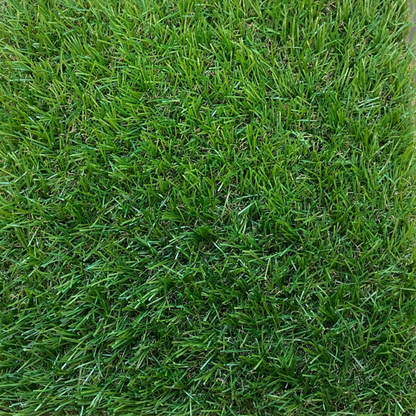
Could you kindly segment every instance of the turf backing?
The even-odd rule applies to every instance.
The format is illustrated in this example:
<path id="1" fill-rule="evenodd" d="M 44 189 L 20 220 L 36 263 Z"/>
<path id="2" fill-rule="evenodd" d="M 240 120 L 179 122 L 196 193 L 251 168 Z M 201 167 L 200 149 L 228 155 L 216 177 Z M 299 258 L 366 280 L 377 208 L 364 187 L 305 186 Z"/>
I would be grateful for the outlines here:
<path id="1" fill-rule="evenodd" d="M 167 415 L 414 415 L 416 410 L 415 177 L 412 46 L 407 45 L 409 21 L 407 0 L 176 0 L 2 0 L 0 10 L 0 414 Z"/>

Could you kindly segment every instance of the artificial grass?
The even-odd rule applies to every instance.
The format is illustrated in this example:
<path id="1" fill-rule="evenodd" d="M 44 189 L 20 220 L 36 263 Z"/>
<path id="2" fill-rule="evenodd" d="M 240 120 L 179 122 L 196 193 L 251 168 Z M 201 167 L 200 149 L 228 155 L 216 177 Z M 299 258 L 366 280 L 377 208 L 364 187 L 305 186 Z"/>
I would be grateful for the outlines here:
<path id="1" fill-rule="evenodd" d="M 36 2 L 7 0 L 0 3 L 0 252 L 1 258 L 0 413 L 6 415 L 60 414 L 101 415 L 413 415 L 416 409 L 415 362 L 415 175 L 411 47 L 405 43 L 409 30 L 407 0 L 294 0 L 268 1 L 40 0 Z"/>

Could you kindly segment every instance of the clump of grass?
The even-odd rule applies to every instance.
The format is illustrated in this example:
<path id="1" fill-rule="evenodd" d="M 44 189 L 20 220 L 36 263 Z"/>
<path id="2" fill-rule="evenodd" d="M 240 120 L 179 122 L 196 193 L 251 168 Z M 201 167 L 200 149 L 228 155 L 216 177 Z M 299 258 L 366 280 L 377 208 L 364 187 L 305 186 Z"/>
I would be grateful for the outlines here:
<path id="1" fill-rule="evenodd" d="M 411 415 L 415 410 L 415 189 L 411 53 L 406 41 L 409 30 L 407 0 L 353 0 L 221 0 L 201 2 L 190 0 L 41 0 L 34 2 L 7 0 L 0 4 L 0 321 L 0 406 L 2 414 L 215 415 Z"/>

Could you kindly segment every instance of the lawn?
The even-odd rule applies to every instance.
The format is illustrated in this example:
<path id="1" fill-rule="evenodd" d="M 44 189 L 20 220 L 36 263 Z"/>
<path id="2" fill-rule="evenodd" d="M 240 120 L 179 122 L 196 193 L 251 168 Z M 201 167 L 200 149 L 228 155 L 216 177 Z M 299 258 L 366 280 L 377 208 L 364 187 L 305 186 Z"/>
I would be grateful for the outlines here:
<path id="1" fill-rule="evenodd" d="M 0 8 L 0 415 L 161 415 L 165 416 L 416 415 L 416 251 L 415 246 L 416 178 L 415 167 L 413 60 L 415 46 L 407 44 L 411 18 L 406 0 L 2 0 Z"/>

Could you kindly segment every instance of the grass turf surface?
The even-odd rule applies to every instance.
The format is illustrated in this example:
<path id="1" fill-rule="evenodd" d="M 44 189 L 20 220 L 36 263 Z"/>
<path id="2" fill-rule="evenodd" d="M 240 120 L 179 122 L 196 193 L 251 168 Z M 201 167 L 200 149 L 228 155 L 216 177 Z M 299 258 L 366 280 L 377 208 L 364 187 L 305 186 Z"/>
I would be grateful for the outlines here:
<path id="1" fill-rule="evenodd" d="M 0 246 L 1 253 L 0 414 L 4 414 L 215 415 L 413 415 L 416 407 L 414 218 L 415 194 L 411 53 L 406 41 L 409 30 L 406 0 L 279 1 L 239 0 L 196 1 L 108 0 L 55 0 L 34 2 L 6 0 L 0 6 Z"/>

